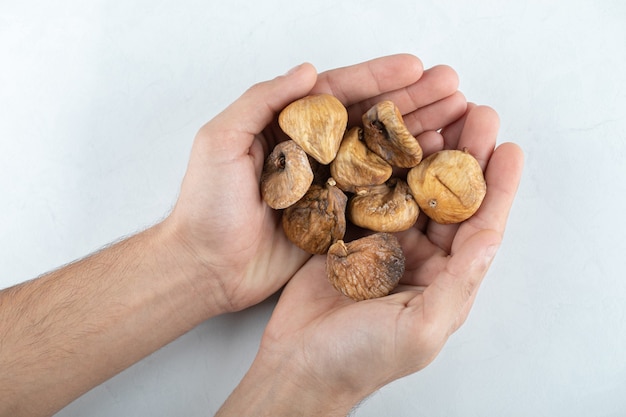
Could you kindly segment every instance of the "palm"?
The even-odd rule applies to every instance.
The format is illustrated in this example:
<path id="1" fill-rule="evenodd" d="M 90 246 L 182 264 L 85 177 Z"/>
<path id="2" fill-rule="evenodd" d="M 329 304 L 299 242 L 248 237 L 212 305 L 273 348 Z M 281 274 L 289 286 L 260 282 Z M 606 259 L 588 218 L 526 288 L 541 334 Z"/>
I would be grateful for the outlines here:
<path id="1" fill-rule="evenodd" d="M 334 290 L 325 279 L 325 258 L 320 256 L 312 258 L 287 285 L 267 328 L 262 346 L 266 350 L 296 350 L 305 363 L 317 364 L 310 372 L 332 378 L 342 386 L 369 392 L 397 378 L 421 369 L 433 360 L 451 333 L 460 326 L 468 313 L 480 281 L 488 268 L 488 262 L 483 256 L 488 247 L 500 241 L 521 171 L 521 154 L 515 145 L 506 144 L 494 150 L 498 121 L 494 112 L 487 108 L 471 106 L 466 116 L 442 131 L 445 148 L 469 148 L 481 161 L 488 185 L 488 194 L 481 208 L 472 218 L 460 225 L 439 225 L 422 218 L 414 228 L 398 235 L 406 256 L 406 272 L 396 292 L 388 297 L 355 303 Z"/>
<path id="2" fill-rule="evenodd" d="M 278 289 L 306 260 L 309 256 L 288 241 L 282 230 L 277 213 L 271 209 L 261 200 L 258 185 L 268 143 L 277 140 L 271 131 L 253 135 L 241 132 L 232 132 L 242 144 L 249 144 L 239 150 L 239 154 L 232 154 L 233 148 L 229 148 L 226 157 L 216 153 L 210 142 L 197 140 L 188 171 L 204 171 L 196 178 L 200 183 L 193 183 L 193 196 L 183 208 L 189 212 L 185 217 L 192 217 L 194 213 L 201 213 L 202 218 L 195 218 L 189 229 L 196 247 L 205 248 L 212 255 L 209 261 L 213 269 L 224 272 L 222 278 L 233 285 L 229 297 L 234 310 L 246 307 L 262 300 Z M 246 289 L 239 301 L 235 292 L 240 288 Z M 184 187 L 180 198 L 186 198 Z M 196 189 L 205 190 L 201 193 L 195 193 Z"/>
<path id="3" fill-rule="evenodd" d="M 398 329 L 408 324 L 404 320 L 408 292 L 379 299 L 355 303 L 335 291 L 324 279 L 324 256 L 316 256 L 309 261 L 290 282 L 284 291 L 264 335 L 262 348 L 286 356 L 294 346 L 302 346 L 302 362 L 316 365 L 312 370 L 313 376 L 332 380 L 346 389 L 359 389 L 358 384 L 362 380 L 380 381 L 382 370 L 384 377 L 377 386 L 387 383 L 392 375 L 386 375 L 386 370 L 396 370 L 400 364 L 395 361 L 405 355 L 401 340 L 397 339 Z"/>

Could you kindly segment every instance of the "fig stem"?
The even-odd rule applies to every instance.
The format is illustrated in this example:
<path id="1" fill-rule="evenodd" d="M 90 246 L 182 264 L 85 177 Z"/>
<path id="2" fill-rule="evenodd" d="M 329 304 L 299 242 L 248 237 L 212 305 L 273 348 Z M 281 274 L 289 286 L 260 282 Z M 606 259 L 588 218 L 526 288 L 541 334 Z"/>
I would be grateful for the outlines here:
<path id="1" fill-rule="evenodd" d="M 344 241 L 339 239 L 336 243 L 336 248 L 337 252 L 333 254 L 339 257 L 345 258 L 349 255 L 348 254 L 347 248 Z"/>
<path id="2" fill-rule="evenodd" d="M 281 153 L 277 159 L 276 165 L 280 170 L 284 170 L 286 165 L 286 157 L 284 153 Z"/>

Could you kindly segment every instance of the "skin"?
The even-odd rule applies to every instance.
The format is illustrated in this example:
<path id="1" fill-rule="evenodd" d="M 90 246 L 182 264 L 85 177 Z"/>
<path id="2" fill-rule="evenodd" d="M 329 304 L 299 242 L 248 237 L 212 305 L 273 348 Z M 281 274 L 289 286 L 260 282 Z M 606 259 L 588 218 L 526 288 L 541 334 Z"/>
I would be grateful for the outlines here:
<path id="1" fill-rule="evenodd" d="M 255 85 L 198 131 L 176 205 L 165 220 L 138 234 L 55 271 L 0 292 L 0 399 L 0 416 L 44 416 L 53 414 L 77 397 L 213 316 L 250 307 L 285 287 L 263 337 L 259 353 L 249 371 L 219 412 L 218 416 L 263 415 L 345 415 L 361 399 L 388 382 L 426 366 L 467 316 L 479 285 L 502 238 L 507 215 L 521 174 L 522 154 L 516 145 L 505 144 L 494 150 L 498 116 L 490 108 L 468 105 L 458 89 L 458 77 L 450 67 L 440 66 L 425 71 L 420 60 L 404 53 L 318 74 L 313 66 L 305 63 L 285 75 Z M 351 124 L 357 124 L 363 112 L 378 100 L 391 99 L 398 105 L 411 132 L 418 137 L 426 154 L 445 147 L 470 147 L 485 167 L 489 192 L 478 214 L 460 226 L 440 226 L 421 220 L 414 229 L 398 234 L 407 258 L 407 272 L 396 294 L 377 300 L 355 303 L 339 295 L 325 282 L 324 257 L 306 254 L 285 239 L 277 212 L 269 208 L 260 198 L 259 181 L 264 159 L 273 145 L 284 138 L 275 120 L 279 110 L 296 99 L 318 91 L 334 94 L 348 107 Z"/>
<path id="2" fill-rule="evenodd" d="M 474 216 L 460 225 L 442 225 L 423 219 L 411 230 L 398 234 L 407 258 L 407 270 L 396 292 L 388 297 L 360 302 L 354 302 L 340 295 L 326 284 L 324 276 L 325 260 L 323 256 L 312 257 L 286 286 L 264 334 L 259 352 L 250 370 L 224 406 L 220 416 L 252 415 L 304 415 L 345 416 L 357 404 L 373 392 L 392 381 L 423 369 L 435 358 L 447 340 L 466 320 L 480 285 L 500 245 L 508 215 L 521 173 L 523 156 L 515 144 L 504 144 L 494 149 L 498 123 L 497 114 L 489 107 L 469 105 L 466 115 L 443 131 L 444 148 L 470 148 L 480 155 L 488 186 L 484 204 Z M 289 401 L 301 391 L 320 394 L 306 402 L 297 403 Z M 286 411 L 276 404 L 291 404 Z M 257 398 L 250 393 L 262 394 Z M 270 410 L 265 413 L 254 410 Z"/>

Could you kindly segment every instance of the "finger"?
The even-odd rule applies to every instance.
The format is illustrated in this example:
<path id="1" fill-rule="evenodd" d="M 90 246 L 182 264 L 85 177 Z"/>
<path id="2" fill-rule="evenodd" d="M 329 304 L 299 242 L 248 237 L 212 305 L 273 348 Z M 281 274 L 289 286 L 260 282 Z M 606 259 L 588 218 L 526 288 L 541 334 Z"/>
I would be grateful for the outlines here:
<path id="1" fill-rule="evenodd" d="M 438 333 L 445 338 L 455 331 L 458 324 L 464 321 L 463 314 L 467 314 L 468 310 L 467 306 L 471 301 L 484 277 L 499 246 L 501 238 L 499 233 L 491 230 L 484 230 L 474 234 L 471 238 L 467 239 L 449 259 L 445 268 L 428 287 L 423 293 L 424 311 L 424 317 L 433 332 Z"/>
<path id="2" fill-rule="evenodd" d="M 436 131 L 454 122 L 463 116 L 467 108 L 467 103 L 464 95 L 461 92 L 457 91 L 451 95 L 424 107 L 419 108 L 403 117 L 406 126 L 413 135 L 418 135 L 423 132 L 428 131 Z"/>
<path id="3" fill-rule="evenodd" d="M 441 65 L 426 70 L 419 79 L 412 83 L 399 86 L 398 88 L 365 98 L 361 101 L 349 107 L 350 120 L 358 121 L 362 114 L 381 101 L 388 100 L 392 101 L 399 109 L 401 114 L 405 115 L 455 94 L 459 84 L 459 78 L 455 71 L 450 67 Z M 414 132 L 417 134 L 424 130 Z"/>
<path id="4" fill-rule="evenodd" d="M 478 230 L 491 229 L 503 235 L 511 208 L 519 185 L 522 173 L 524 160 L 523 152 L 518 145 L 511 143 L 504 143 L 496 148 L 488 164 L 485 174 L 487 186 L 487 193 L 478 211 L 460 227 L 459 234 L 455 240 L 461 243 Z"/>
<path id="5" fill-rule="evenodd" d="M 418 82 L 400 91 L 393 93 L 394 100 L 397 104 L 403 114 L 404 114 L 438 101 L 453 94 L 458 90 L 459 84 L 459 79 L 458 75 L 454 69 L 446 65 L 439 65 L 426 70 Z"/>
<path id="6" fill-rule="evenodd" d="M 438 132 L 434 130 L 427 130 L 422 133 L 415 136 L 422 149 L 423 155 L 427 156 L 443 148 L 444 142 L 443 136 Z"/>
<path id="7" fill-rule="evenodd" d="M 311 64 L 305 63 L 295 68 L 288 73 L 268 81 L 258 83 L 251 87 L 240 97 L 201 129 L 199 134 L 215 142 L 213 151 L 218 152 L 222 151 L 238 153 L 247 152 L 256 134 L 260 133 L 275 117 L 277 113 L 289 103 L 309 93 L 317 78 L 316 70 Z M 237 139 L 224 142 L 224 138 Z"/>
<path id="8" fill-rule="evenodd" d="M 467 104 L 467 108 L 465 114 L 461 117 L 452 123 L 442 128 L 441 133 L 445 140 L 445 149 L 457 149 L 458 142 L 467 119 L 467 116 L 477 104 L 469 102 Z"/>
<path id="9" fill-rule="evenodd" d="M 499 117 L 495 110 L 490 107 L 480 105 L 473 108 L 468 115 L 457 145 L 457 149 L 466 150 L 477 159 L 481 167 L 484 171 L 496 144 L 500 123 Z"/>
<path id="10" fill-rule="evenodd" d="M 393 289 L 391 293 L 394 294 L 399 293 L 410 292 L 422 294 L 427 287 L 426 286 L 412 285 L 408 285 L 400 283 L 400 284 L 396 286 L 397 287 Z M 410 294 L 414 297 L 415 294 Z"/>
<path id="11" fill-rule="evenodd" d="M 452 124 L 448 125 L 441 130 L 445 143 L 445 149 L 467 149 L 479 162 L 483 171 L 487 163 L 488 159 L 494 149 L 500 124 L 498 114 L 491 108 L 487 106 L 480 106 L 473 103 L 468 103 L 466 113 Z"/>
<path id="12" fill-rule="evenodd" d="M 405 257 L 405 273 L 400 282 L 410 285 L 428 286 L 446 264 L 449 254 L 432 244 L 425 235 L 414 229 L 411 229 L 398 234 L 398 238 L 402 246 Z"/>
<path id="13" fill-rule="evenodd" d="M 469 298 L 458 315 L 456 321 L 452 324 L 451 328 L 450 333 L 456 332 L 465 322 L 469 314 L 474 303 L 479 290 L 478 286 L 474 291 L 474 292 Z"/>
<path id="14" fill-rule="evenodd" d="M 317 83 L 311 93 L 328 93 L 334 95 L 347 107 L 367 99 L 414 84 L 423 74 L 423 64 L 417 57 L 407 54 L 399 54 L 375 59 L 354 65 L 327 71 L 320 74 Z"/>

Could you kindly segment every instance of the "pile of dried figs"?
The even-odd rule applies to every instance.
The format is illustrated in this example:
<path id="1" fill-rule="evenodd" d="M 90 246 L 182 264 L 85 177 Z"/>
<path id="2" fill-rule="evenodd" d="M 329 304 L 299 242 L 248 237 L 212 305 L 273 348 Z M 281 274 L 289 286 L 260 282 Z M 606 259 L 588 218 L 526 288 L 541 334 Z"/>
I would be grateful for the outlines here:
<path id="1" fill-rule="evenodd" d="M 327 254 L 327 278 L 337 290 L 356 301 L 386 296 L 396 287 L 405 270 L 405 258 L 398 240 L 392 233 L 406 230 L 414 225 L 421 211 L 435 222 L 446 224 L 462 222 L 473 215 L 481 204 L 486 192 L 486 184 L 478 161 L 466 150 L 442 150 L 422 159 L 422 150 L 416 138 L 409 132 L 396 105 L 390 101 L 379 102 L 362 115 L 362 126 L 347 127 L 348 111 L 336 97 L 326 94 L 315 94 L 296 100 L 283 109 L 278 118 L 279 126 L 290 139 L 277 144 L 266 159 L 261 179 L 261 195 L 269 206 L 282 212 L 282 223 L 285 234 L 295 245 L 312 254 Z M 374 232 L 348 242 L 344 240 L 349 223 Z"/>

